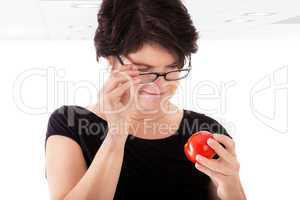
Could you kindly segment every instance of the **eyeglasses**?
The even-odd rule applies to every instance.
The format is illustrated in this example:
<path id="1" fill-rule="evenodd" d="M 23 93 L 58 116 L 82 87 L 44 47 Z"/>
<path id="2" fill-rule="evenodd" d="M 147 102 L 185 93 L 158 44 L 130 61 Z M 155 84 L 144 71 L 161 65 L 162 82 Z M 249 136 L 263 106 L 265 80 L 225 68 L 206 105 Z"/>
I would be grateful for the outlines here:
<path id="1" fill-rule="evenodd" d="M 186 78 L 188 75 L 191 69 L 191 57 L 189 57 L 188 63 L 188 67 L 183 66 L 183 69 L 174 70 L 163 73 L 153 72 L 140 73 L 139 75 L 141 79 L 141 83 L 149 83 L 153 82 L 159 78 L 161 76 L 163 76 L 166 81 L 174 81 Z M 116 55 L 116 56 L 122 66 L 124 63 L 120 56 L 118 55 Z"/>

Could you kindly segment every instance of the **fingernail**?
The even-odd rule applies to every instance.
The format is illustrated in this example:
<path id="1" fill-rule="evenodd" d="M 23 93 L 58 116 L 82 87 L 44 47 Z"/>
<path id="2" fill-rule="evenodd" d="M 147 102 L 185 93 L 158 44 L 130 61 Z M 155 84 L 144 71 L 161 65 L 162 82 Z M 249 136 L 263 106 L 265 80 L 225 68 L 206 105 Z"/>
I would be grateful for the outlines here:
<path id="1" fill-rule="evenodd" d="M 209 138 L 207 141 L 208 144 L 212 144 L 213 143 L 213 139 Z"/>
<path id="2" fill-rule="evenodd" d="M 203 158 L 199 155 L 197 155 L 196 158 L 197 161 L 201 161 L 202 159 Z"/>
<path id="3" fill-rule="evenodd" d="M 137 69 L 137 67 L 133 65 L 131 65 L 132 70 L 133 69 Z"/>

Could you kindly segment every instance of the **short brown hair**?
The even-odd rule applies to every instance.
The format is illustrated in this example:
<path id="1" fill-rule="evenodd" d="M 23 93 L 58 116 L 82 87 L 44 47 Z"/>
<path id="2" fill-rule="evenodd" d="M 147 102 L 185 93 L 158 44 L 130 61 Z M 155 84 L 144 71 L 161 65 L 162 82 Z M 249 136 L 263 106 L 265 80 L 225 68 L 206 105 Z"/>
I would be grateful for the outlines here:
<path id="1" fill-rule="evenodd" d="M 190 16 L 186 8 L 180 0 L 103 0 L 99 11 L 97 15 L 98 26 L 94 38 L 94 42 L 96 50 L 96 58 L 98 62 L 100 57 L 106 57 L 111 55 L 122 54 L 126 55 L 129 53 L 135 52 L 141 48 L 143 44 L 147 42 L 152 43 L 156 43 L 168 50 L 176 54 L 181 62 L 185 62 L 185 58 L 198 50 L 197 44 L 198 34 L 193 24 Z"/>

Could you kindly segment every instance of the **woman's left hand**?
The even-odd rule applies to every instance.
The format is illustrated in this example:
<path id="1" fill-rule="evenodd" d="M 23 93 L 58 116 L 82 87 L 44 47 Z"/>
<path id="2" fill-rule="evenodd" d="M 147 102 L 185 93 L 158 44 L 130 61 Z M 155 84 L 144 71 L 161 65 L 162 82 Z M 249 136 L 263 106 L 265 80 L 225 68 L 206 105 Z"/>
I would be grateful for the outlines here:
<path id="1" fill-rule="evenodd" d="M 217 154 L 219 155 L 219 159 L 209 159 L 204 157 L 198 154 L 196 158 L 197 161 L 195 165 L 197 169 L 210 177 L 216 189 L 218 197 L 222 200 L 245 200 L 246 198 L 241 183 L 239 175 L 240 164 L 238 162 L 235 150 L 235 145 L 233 140 L 227 136 L 222 134 L 213 134 L 214 139 L 209 139 L 207 142 L 210 147 L 214 149 Z M 225 147 L 225 148 L 220 144 L 221 142 Z"/>

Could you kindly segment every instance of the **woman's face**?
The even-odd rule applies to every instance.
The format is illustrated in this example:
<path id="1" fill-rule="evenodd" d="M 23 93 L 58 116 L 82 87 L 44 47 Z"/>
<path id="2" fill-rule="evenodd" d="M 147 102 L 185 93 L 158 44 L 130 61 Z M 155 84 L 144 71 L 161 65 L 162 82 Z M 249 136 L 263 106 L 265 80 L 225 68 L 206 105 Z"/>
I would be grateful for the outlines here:
<path id="1" fill-rule="evenodd" d="M 123 61 L 125 64 L 132 63 L 137 65 L 138 69 L 141 73 L 154 72 L 162 73 L 178 69 L 178 61 L 176 57 L 165 49 L 157 45 L 149 44 L 145 44 L 140 50 L 134 53 L 131 53 L 126 56 L 122 56 Z M 138 85 L 138 89 L 136 95 L 133 100 L 138 110 L 148 111 L 152 111 L 156 110 L 161 109 L 164 104 L 169 101 L 169 100 L 176 91 L 179 81 L 167 81 L 161 76 L 153 82 Z M 123 101 L 123 103 L 127 103 L 130 98 L 130 91 L 127 91 L 122 97 L 121 101 Z M 118 61 L 116 67 L 120 69 L 123 67 Z"/>

